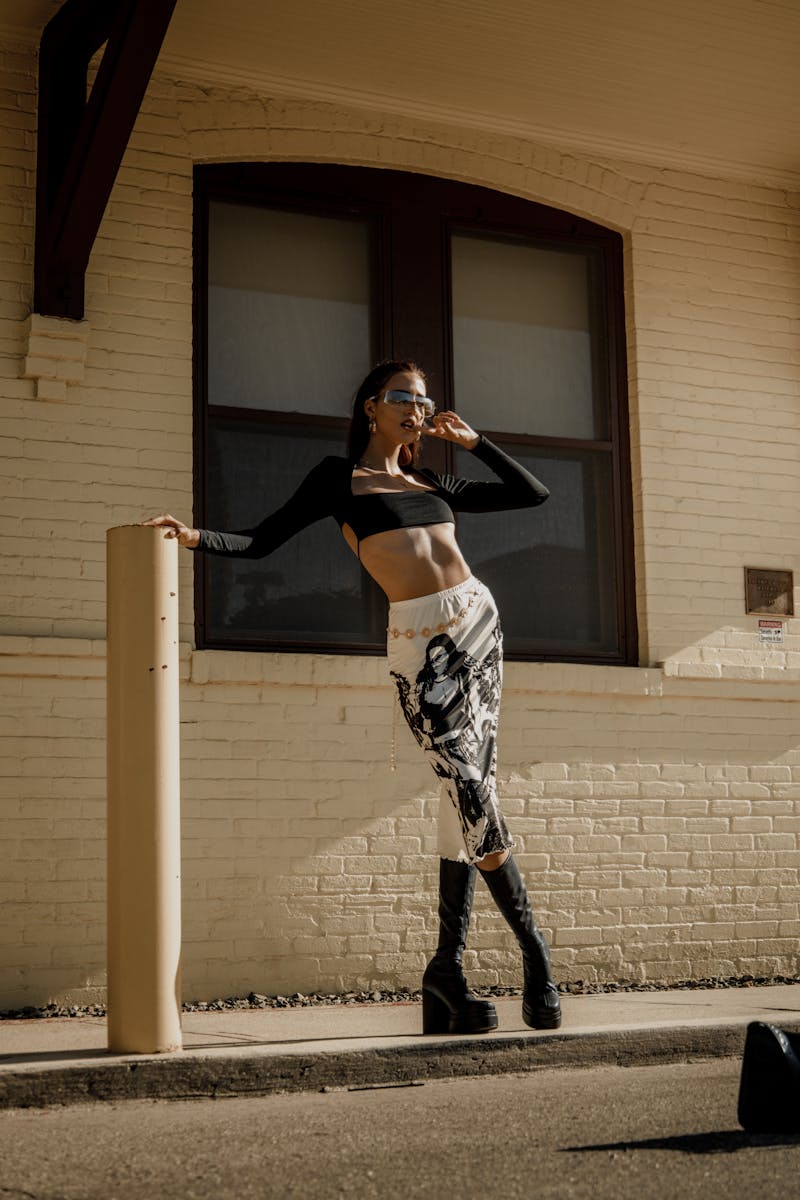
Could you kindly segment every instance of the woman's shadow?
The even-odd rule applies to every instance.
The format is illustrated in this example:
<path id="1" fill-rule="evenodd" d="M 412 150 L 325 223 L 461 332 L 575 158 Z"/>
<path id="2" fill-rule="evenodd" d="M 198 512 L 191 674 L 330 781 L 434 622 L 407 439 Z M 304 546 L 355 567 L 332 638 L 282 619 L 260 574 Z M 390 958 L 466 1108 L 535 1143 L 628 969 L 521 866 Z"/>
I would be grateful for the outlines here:
<path id="1" fill-rule="evenodd" d="M 742 1130 L 720 1130 L 699 1133 L 579 1146 L 562 1147 L 561 1152 L 579 1152 L 653 1150 L 669 1150 L 692 1154 L 728 1154 L 754 1147 L 800 1145 L 800 1134 L 775 1133 L 748 1133 Z"/>

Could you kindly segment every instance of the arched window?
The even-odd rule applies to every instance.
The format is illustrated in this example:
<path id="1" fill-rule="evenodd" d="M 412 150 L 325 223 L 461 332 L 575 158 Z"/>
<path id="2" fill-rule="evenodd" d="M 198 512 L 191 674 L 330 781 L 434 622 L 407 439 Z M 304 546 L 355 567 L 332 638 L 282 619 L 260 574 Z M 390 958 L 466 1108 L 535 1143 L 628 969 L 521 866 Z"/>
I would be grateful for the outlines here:
<path id="1" fill-rule="evenodd" d="M 374 362 L 386 357 L 414 357 L 427 371 L 430 393 L 442 407 L 452 407 L 532 470 L 550 489 L 553 497 L 542 509 L 459 518 L 459 538 L 470 565 L 498 597 L 508 658 L 636 663 L 636 640 L 620 235 L 562 212 L 480 187 L 387 170 L 284 164 L 244 164 L 196 168 L 196 524 L 212 528 L 244 528 L 281 504 L 321 456 L 342 453 L 353 391 Z M 385 603 L 328 519 L 310 528 L 265 560 L 197 559 L 197 642 L 203 647 L 380 653 L 384 647 Z M 480 462 L 441 443 L 427 443 L 424 461 L 435 468 L 480 477 Z"/>

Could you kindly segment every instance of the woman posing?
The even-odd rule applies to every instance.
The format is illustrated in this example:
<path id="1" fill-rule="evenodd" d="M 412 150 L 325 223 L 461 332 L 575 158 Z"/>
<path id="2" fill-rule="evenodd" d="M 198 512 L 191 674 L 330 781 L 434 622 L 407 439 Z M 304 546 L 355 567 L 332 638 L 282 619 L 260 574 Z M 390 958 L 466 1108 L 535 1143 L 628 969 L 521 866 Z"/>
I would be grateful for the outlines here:
<path id="1" fill-rule="evenodd" d="M 405 719 L 443 784 L 438 829 L 440 868 L 438 949 L 423 975 L 423 1032 L 479 1033 L 497 1027 L 495 1006 L 469 992 L 461 967 L 478 869 L 521 946 L 524 967 L 523 1018 L 532 1028 L 557 1028 L 562 1020 L 558 992 L 552 980 L 547 945 L 532 916 L 525 886 L 511 851 L 513 844 L 498 806 L 496 783 L 496 741 L 502 673 L 502 640 L 496 606 L 488 589 L 473 577 L 455 538 L 454 513 L 496 511 L 540 505 L 550 494 L 539 481 L 451 411 L 435 413 L 422 370 L 409 361 L 392 361 L 375 366 L 356 392 L 346 458 L 327 457 L 313 469 L 285 505 L 252 528 L 230 533 L 192 529 L 166 513 L 145 523 L 162 526 L 184 547 L 221 555 L 257 558 L 267 555 L 313 521 L 333 515 L 347 543 L 389 600 L 387 656 Z M 472 481 L 415 467 L 418 445 L 423 436 L 448 441 L 474 454 L 497 475 L 497 482 Z"/>

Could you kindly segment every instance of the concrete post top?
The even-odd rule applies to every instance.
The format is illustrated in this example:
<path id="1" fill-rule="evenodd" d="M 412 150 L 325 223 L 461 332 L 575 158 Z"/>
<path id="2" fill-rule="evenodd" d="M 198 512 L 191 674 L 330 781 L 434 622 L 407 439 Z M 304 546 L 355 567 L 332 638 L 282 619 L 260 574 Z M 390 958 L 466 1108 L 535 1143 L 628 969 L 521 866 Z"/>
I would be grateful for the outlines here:
<path id="1" fill-rule="evenodd" d="M 120 532 L 126 530 L 140 529 L 157 534 L 166 534 L 168 528 L 164 526 L 149 525 L 143 522 L 133 522 L 116 526 L 108 527 L 107 532 L 108 534 Z"/>

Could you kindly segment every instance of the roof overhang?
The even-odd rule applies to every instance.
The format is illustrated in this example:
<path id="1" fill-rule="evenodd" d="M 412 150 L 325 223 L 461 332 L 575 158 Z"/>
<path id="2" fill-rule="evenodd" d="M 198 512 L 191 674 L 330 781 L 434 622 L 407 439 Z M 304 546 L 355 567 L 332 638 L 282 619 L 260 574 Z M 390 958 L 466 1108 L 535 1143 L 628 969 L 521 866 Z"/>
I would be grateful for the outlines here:
<path id="1" fill-rule="evenodd" d="M 564 148 L 723 175 L 795 184 L 800 180 L 800 5 L 794 0 L 676 0 L 612 0 L 604 5 L 591 0 L 402 0 L 292 0 L 226 0 L 179 0 L 156 69 L 178 76 L 363 107 L 525 137 Z M 0 21 L 37 38 L 60 0 L 3 0 Z"/>

